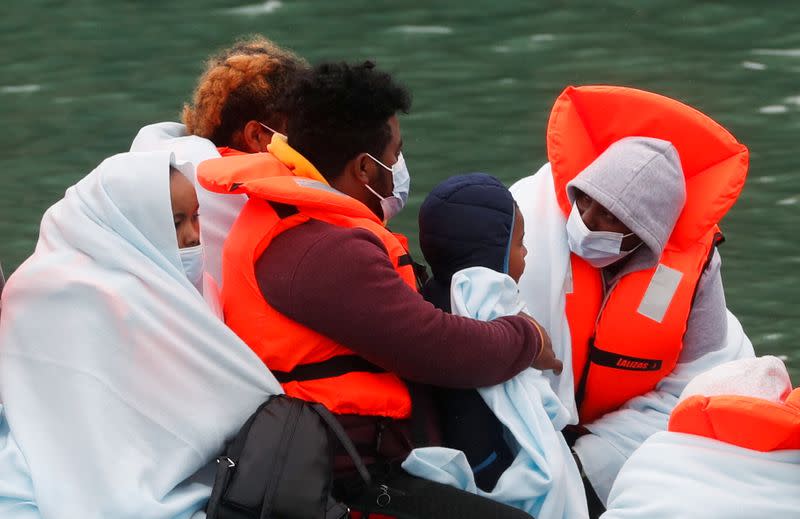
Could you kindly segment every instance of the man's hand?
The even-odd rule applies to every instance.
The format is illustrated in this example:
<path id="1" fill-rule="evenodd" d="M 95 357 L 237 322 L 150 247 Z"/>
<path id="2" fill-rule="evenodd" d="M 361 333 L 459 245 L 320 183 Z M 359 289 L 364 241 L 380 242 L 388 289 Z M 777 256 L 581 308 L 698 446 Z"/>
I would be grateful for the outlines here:
<path id="1" fill-rule="evenodd" d="M 521 311 L 518 315 L 526 318 L 534 324 L 540 335 L 541 339 L 541 348 L 539 353 L 532 363 L 533 367 L 540 370 L 553 370 L 556 375 L 560 375 L 563 369 L 563 362 L 556 358 L 552 347 L 552 343 L 550 337 L 541 325 L 537 321 Z"/>

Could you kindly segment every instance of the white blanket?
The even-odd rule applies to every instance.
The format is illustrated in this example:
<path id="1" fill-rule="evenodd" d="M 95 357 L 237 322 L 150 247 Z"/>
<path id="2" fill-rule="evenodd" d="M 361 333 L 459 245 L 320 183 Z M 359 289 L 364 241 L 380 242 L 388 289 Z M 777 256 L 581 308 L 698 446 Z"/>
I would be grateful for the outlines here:
<path id="1" fill-rule="evenodd" d="M 538 519 L 567 519 L 588 517 L 582 481 L 568 446 L 559 431 L 566 425 L 570 415 L 551 388 L 547 379 L 537 370 L 530 368 L 503 384 L 479 389 L 481 396 L 505 427 L 513 441 L 512 449 L 517 453 L 513 463 L 502 475 L 490 493 L 477 488 L 472 470 L 463 452 L 452 449 L 436 447 L 415 449 L 403 464 L 404 469 L 414 475 L 456 487 L 522 509 Z M 520 299 L 516 284 L 509 276 L 481 267 L 473 267 L 457 272 L 451 281 L 451 306 L 454 314 L 488 321 L 502 316 L 513 315 L 526 309 Z"/>
<path id="2" fill-rule="evenodd" d="M 773 356 L 763 356 L 760 357 L 740 359 L 721 364 L 701 374 L 688 383 L 680 396 L 679 402 L 695 395 L 711 396 L 728 395 L 734 395 L 754 397 L 777 403 L 784 402 L 792 390 L 791 381 L 786 367 L 782 360 Z"/>
<path id="3" fill-rule="evenodd" d="M 663 432 L 653 436 L 639 448 L 623 467 L 611 491 L 606 519 L 694 517 L 699 516 L 710 518 L 800 517 L 800 450 L 787 450 L 764 453 L 727 444 L 717 440 L 686 434 Z M 738 395 L 763 399 L 767 402 L 783 402 L 791 391 L 791 382 L 784 363 L 776 357 L 767 356 L 737 360 L 722 364 L 694 378 L 685 389 L 682 399 L 692 396 Z"/>
<path id="4" fill-rule="evenodd" d="M 0 394 L 8 426 L 0 425 L 0 459 L 12 459 L 14 463 L 0 463 L 0 518 L 32 517 L 31 498 L 42 517 L 50 519 L 167 519 L 200 516 L 210 493 L 216 456 L 260 403 L 282 389 L 255 354 L 213 314 L 182 271 L 171 213 L 169 189 L 170 152 L 120 154 L 106 160 L 45 213 L 35 253 L 11 276 L 6 287 L 0 329 Z M 186 174 L 186 164 L 174 164 Z"/>
<path id="5" fill-rule="evenodd" d="M 545 164 L 537 173 L 515 183 L 510 189 L 521 210 L 526 223 L 524 243 L 528 250 L 526 268 L 519 285 L 522 298 L 527 302 L 531 315 L 544 325 L 551 337 L 556 356 L 564 362 L 565 369 L 559 378 L 548 374 L 553 388 L 571 413 L 570 423 L 577 423 L 578 419 L 574 396 L 574 385 L 571 368 L 571 345 L 569 328 L 565 311 L 565 294 L 572 289 L 569 253 L 564 216 L 557 204 L 550 164 Z M 721 363 L 754 355 L 752 346 L 735 316 L 728 312 L 727 346 L 688 363 L 678 364 L 671 374 L 664 378 L 653 391 L 630 400 L 618 410 L 607 414 L 587 426 L 593 434 L 581 437 L 574 447 L 581 460 L 585 472 L 599 497 L 605 501 L 618 472 L 626 460 L 641 443 L 654 433 L 666 430 L 669 416 L 686 384 L 695 376 Z"/>
<path id="6" fill-rule="evenodd" d="M 36 503 L 29 469 L 21 452 L 13 437 L 10 433 L 3 406 L 0 404 L 0 517 L 12 519 L 37 519 L 41 517 Z"/>
<path id="7" fill-rule="evenodd" d="M 765 453 L 739 447 L 703 437 L 671 432 L 659 432 L 650 437 L 630 458 L 620 472 L 609 497 L 608 510 L 601 519 L 664 519 L 687 518 L 720 519 L 786 519 L 800 517 L 800 450 L 785 450 Z"/>
<path id="8" fill-rule="evenodd" d="M 204 249 L 204 264 L 206 272 L 212 280 L 205 279 L 204 294 L 210 305 L 215 308 L 218 289 L 222 284 L 222 248 L 229 231 L 239 214 L 246 201 L 246 195 L 232 195 L 213 193 L 200 186 L 196 180 L 196 168 L 204 160 L 221 157 L 216 147 L 210 140 L 188 134 L 184 125 L 172 122 L 163 122 L 146 126 L 141 129 L 132 143 L 130 151 L 135 152 L 158 151 L 168 151 L 173 153 L 178 161 L 186 164 L 186 172 L 196 187 L 202 224 L 200 231 L 201 239 Z"/>

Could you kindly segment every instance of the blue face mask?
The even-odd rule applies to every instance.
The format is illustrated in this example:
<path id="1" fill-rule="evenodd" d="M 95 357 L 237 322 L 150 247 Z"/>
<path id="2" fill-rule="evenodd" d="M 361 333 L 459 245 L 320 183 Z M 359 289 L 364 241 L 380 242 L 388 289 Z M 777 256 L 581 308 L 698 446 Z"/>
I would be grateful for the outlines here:
<path id="1" fill-rule="evenodd" d="M 179 249 L 179 253 L 183 269 L 186 275 L 189 280 L 202 295 L 203 289 L 203 277 L 204 267 L 203 246 L 201 244 L 196 246 L 183 248 Z"/>
<path id="2" fill-rule="evenodd" d="M 385 221 L 389 220 L 395 216 L 403 209 L 407 202 L 410 190 L 410 176 L 402 153 L 400 153 L 396 162 L 390 167 L 368 153 L 368 156 L 381 166 L 392 173 L 393 183 L 393 191 L 391 196 L 383 197 L 368 185 L 366 185 L 367 189 L 380 199 Z"/>

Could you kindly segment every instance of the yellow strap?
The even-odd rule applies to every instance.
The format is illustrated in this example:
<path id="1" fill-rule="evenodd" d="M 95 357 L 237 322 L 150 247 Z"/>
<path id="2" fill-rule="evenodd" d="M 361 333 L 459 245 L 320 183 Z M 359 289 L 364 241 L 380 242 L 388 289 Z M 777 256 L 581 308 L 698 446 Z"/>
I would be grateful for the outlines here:
<path id="1" fill-rule="evenodd" d="M 329 185 L 326 180 L 314 166 L 313 164 L 290 146 L 289 146 L 285 136 L 274 132 L 271 142 L 268 146 L 268 151 L 290 169 L 296 176 L 308 178 Z"/>

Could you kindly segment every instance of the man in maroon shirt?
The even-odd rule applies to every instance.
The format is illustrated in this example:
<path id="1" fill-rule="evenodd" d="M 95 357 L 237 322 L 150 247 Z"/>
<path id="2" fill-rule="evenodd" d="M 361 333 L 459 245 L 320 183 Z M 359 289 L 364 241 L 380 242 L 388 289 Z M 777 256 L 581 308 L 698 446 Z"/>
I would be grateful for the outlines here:
<path id="1" fill-rule="evenodd" d="M 369 229 L 336 225 L 315 218 L 277 234 L 255 262 L 256 281 L 267 304 L 287 318 L 343 346 L 379 369 L 411 382 L 456 388 L 474 388 L 502 383 L 529 366 L 560 371 L 562 365 L 554 356 L 546 333 L 529 317 L 523 315 L 482 322 L 445 313 L 429 303 L 399 275 L 381 238 Z M 402 141 L 397 113 L 410 109 L 409 93 L 368 62 L 361 65 L 329 64 L 319 65 L 300 80 L 294 96 L 297 102 L 288 115 L 288 145 L 311 163 L 331 188 L 362 203 L 380 219 L 385 221 L 403 206 L 408 193 L 402 189 L 408 179 L 401 153 Z M 392 463 L 404 459 L 412 443 L 411 423 L 427 407 L 424 392 L 415 391 L 411 420 L 395 420 L 387 425 L 385 418 L 357 414 L 337 415 L 358 448 L 376 470 L 391 467 L 378 478 L 397 490 L 386 512 L 411 510 L 424 517 L 528 517 L 519 511 L 440 485 L 408 476 Z M 353 504 L 343 485 L 338 486 L 339 497 Z M 339 484 L 346 479 L 339 470 Z M 368 492 L 364 500 L 376 499 Z M 428 415 L 428 430 L 434 420 Z M 290 214 L 293 208 L 281 207 Z"/>

